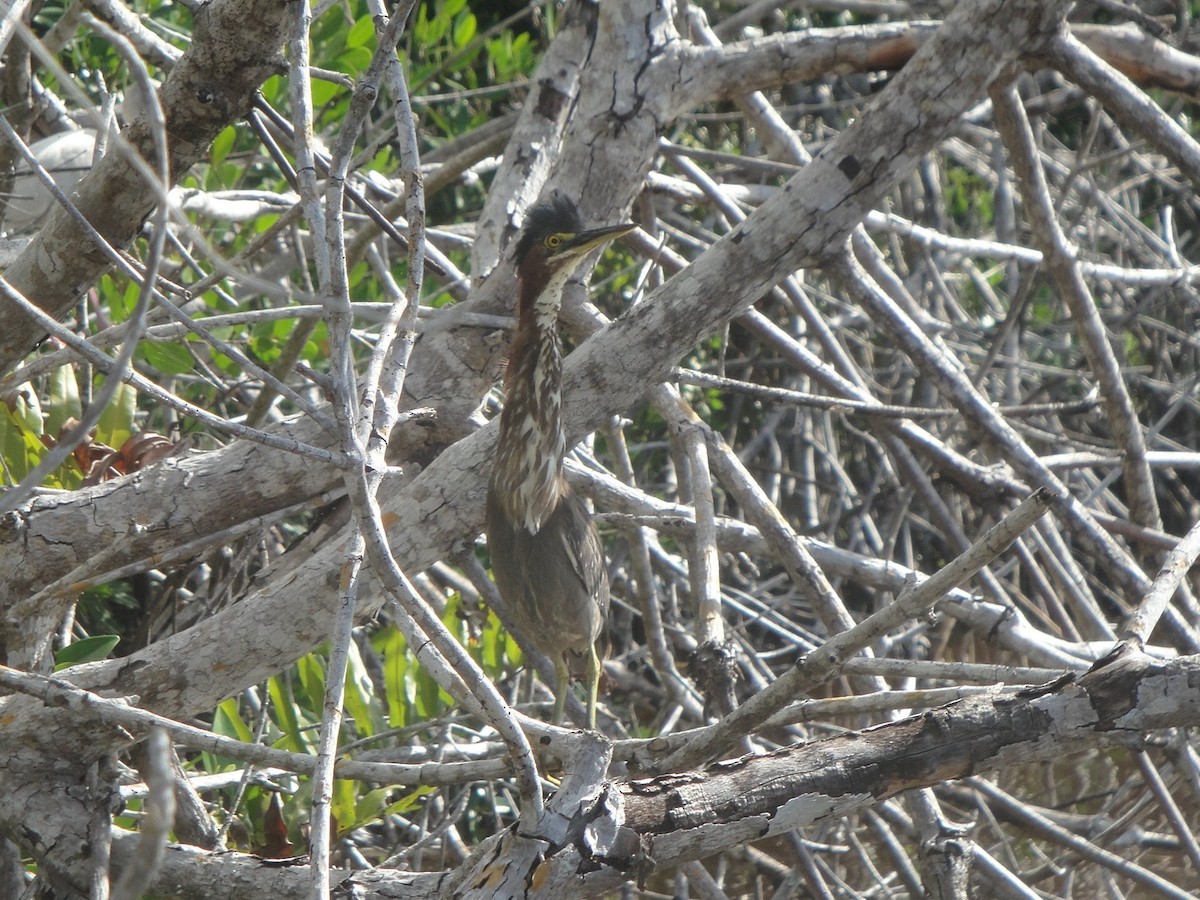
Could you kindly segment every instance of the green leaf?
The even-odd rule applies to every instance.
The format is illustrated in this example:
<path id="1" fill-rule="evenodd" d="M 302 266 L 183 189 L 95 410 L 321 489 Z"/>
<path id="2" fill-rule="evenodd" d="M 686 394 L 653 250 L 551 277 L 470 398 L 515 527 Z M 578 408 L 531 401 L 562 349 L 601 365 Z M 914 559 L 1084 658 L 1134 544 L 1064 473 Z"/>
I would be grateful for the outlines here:
<path id="1" fill-rule="evenodd" d="M 424 46 L 428 41 L 428 17 L 426 5 L 423 4 L 418 7 L 416 20 L 411 26 L 415 46 Z"/>
<path id="2" fill-rule="evenodd" d="M 233 148 L 237 133 L 234 127 L 228 126 L 217 135 L 211 146 L 211 158 L 213 166 L 220 166 L 225 160 Z"/>
<path id="3" fill-rule="evenodd" d="M 344 705 L 347 713 L 353 720 L 359 737 L 366 737 L 376 734 L 384 728 L 381 705 L 375 694 L 374 685 L 368 673 L 357 644 L 351 642 L 344 696 Z"/>
<path id="4" fill-rule="evenodd" d="M 436 790 L 433 786 L 420 786 L 388 804 L 387 799 L 395 789 L 391 787 L 377 788 L 366 793 L 355 805 L 353 824 L 348 825 L 339 819 L 339 833 L 341 834 L 391 815 L 407 815 L 419 809 L 421 799 Z"/>
<path id="5" fill-rule="evenodd" d="M 295 701 L 282 677 L 277 675 L 270 678 L 268 682 L 268 688 L 275 720 L 283 736 L 275 745 L 299 752 L 308 752 L 309 749 L 300 730 L 300 722 Z"/>
<path id="6" fill-rule="evenodd" d="M 323 713 L 326 679 L 326 668 L 323 660 L 317 653 L 309 653 L 296 662 L 296 670 L 302 693 L 297 699 L 303 709 L 312 715 L 313 719 L 319 719 Z"/>
<path id="7" fill-rule="evenodd" d="M 353 823 L 344 823 L 339 820 L 339 833 L 343 833 L 371 822 L 381 817 L 386 802 L 393 789 L 389 787 L 381 787 L 367 792 L 355 803 L 353 819 Z"/>
<path id="8" fill-rule="evenodd" d="M 407 708 L 408 662 L 404 637 L 397 629 L 392 628 L 381 651 L 383 659 L 384 683 L 388 707 L 388 722 L 392 728 L 402 727 L 408 723 Z"/>
<path id="9" fill-rule="evenodd" d="M 453 39 L 456 46 L 461 48 L 468 44 L 476 34 L 477 30 L 477 21 L 475 15 L 468 13 L 459 18 L 455 24 L 453 34 Z"/>
<path id="10" fill-rule="evenodd" d="M 519 667 L 523 662 L 523 654 L 515 638 L 510 634 L 505 632 L 505 655 L 514 667 Z"/>
<path id="11" fill-rule="evenodd" d="M 379 814 L 380 818 L 397 814 L 407 816 L 418 809 L 422 798 L 434 792 L 436 788 L 432 786 L 427 785 L 419 787 L 386 806 Z"/>
<path id="12" fill-rule="evenodd" d="M 440 689 L 435 679 L 422 667 L 418 665 L 415 669 L 416 692 L 414 699 L 414 706 L 418 719 L 432 719 L 442 712 Z"/>
<path id="13" fill-rule="evenodd" d="M 47 434 L 57 437 L 66 421 L 71 418 L 79 418 L 82 414 L 82 409 L 75 369 L 69 366 L 63 366 L 54 370 L 50 377 L 50 392 L 48 401 L 45 407 L 45 429 Z"/>
<path id="14" fill-rule="evenodd" d="M 280 215 L 271 213 L 259 216 L 253 220 L 251 227 L 252 234 L 261 234 L 273 225 L 279 220 Z"/>
<path id="15" fill-rule="evenodd" d="M 237 698 L 228 698 L 220 703 L 214 712 L 212 729 L 215 734 L 249 743 L 253 743 L 253 733 L 240 714 Z M 213 773 L 225 771 L 239 764 L 234 760 L 207 752 L 201 752 L 201 762 L 204 770 Z"/>
<path id="16" fill-rule="evenodd" d="M 133 432 L 135 417 L 137 409 L 137 391 L 129 385 L 124 383 L 118 386 L 112 401 L 102 414 L 98 422 L 95 440 L 115 449 L 119 449 Z"/>
<path id="17" fill-rule="evenodd" d="M 221 702 L 214 713 L 213 730 L 216 734 L 233 738 L 248 743 L 253 741 L 253 735 L 251 729 L 241 716 L 237 699 L 231 697 Z"/>
<path id="18" fill-rule="evenodd" d="M 425 43 L 430 44 L 436 44 L 440 43 L 449 31 L 449 20 L 439 13 L 435 18 L 429 21 L 426 26 Z"/>
<path id="19" fill-rule="evenodd" d="M 338 67 L 352 77 L 356 77 L 366 70 L 370 64 L 372 57 L 371 51 L 367 47 L 349 48 L 337 58 Z"/>
<path id="20" fill-rule="evenodd" d="M 356 812 L 357 804 L 358 782 L 338 779 L 334 782 L 332 794 L 331 813 L 337 825 L 337 834 L 342 834 L 356 826 L 357 818 Z"/>
<path id="21" fill-rule="evenodd" d="M 2 464 L 3 480 L 7 483 L 15 484 L 25 477 L 39 462 L 45 449 L 38 435 L 32 432 L 26 425 L 23 419 L 6 403 L 0 400 L 0 460 Z"/>
<path id="22" fill-rule="evenodd" d="M 107 275 L 100 281 L 100 294 L 108 308 L 110 316 L 114 324 L 120 324 L 127 320 L 136 306 L 140 291 L 139 285 L 129 282 L 122 289 L 117 282 Z"/>
<path id="23" fill-rule="evenodd" d="M 443 623 L 447 630 L 457 638 L 461 644 L 463 635 L 462 598 L 461 594 L 456 592 L 449 597 L 441 617 Z"/>
<path id="24" fill-rule="evenodd" d="M 265 100 L 273 105 L 278 105 L 280 101 L 285 99 L 287 90 L 285 81 L 282 76 L 273 75 L 264 82 L 260 89 Z"/>
<path id="25" fill-rule="evenodd" d="M 363 46 L 374 39 L 376 33 L 373 18 L 369 15 L 365 15 L 356 21 L 346 36 L 345 43 L 346 48 L 354 48 Z"/>
<path id="26" fill-rule="evenodd" d="M 148 364 L 160 372 L 167 375 L 177 375 L 189 373 L 194 369 L 194 362 L 190 352 L 183 345 L 171 342 L 143 341 L 138 345 L 138 355 Z"/>
<path id="27" fill-rule="evenodd" d="M 481 636 L 481 662 L 485 670 L 494 677 L 499 675 L 503 671 L 505 663 L 505 644 L 503 628 L 494 613 L 489 609 L 484 627 Z"/>
<path id="28" fill-rule="evenodd" d="M 43 434 L 43 418 L 39 399 L 31 384 L 27 382 L 15 388 L 11 396 L 9 407 L 15 419 L 28 431 L 32 434 L 39 437 Z"/>
<path id="29" fill-rule="evenodd" d="M 311 84 L 311 94 L 312 102 L 315 108 L 320 108 L 335 98 L 342 90 L 341 86 L 329 81 L 314 79 Z"/>
<path id="30" fill-rule="evenodd" d="M 73 665 L 105 659 L 112 650 L 120 641 L 119 635 L 98 635 L 82 639 L 59 650 L 55 655 L 55 672 Z"/>

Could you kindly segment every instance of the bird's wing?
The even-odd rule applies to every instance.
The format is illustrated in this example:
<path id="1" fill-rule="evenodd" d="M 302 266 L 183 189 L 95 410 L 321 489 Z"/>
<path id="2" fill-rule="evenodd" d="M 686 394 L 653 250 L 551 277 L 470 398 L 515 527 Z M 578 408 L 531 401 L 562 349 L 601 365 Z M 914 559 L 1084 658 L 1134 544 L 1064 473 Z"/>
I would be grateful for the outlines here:
<path id="1" fill-rule="evenodd" d="M 568 493 L 561 504 L 563 513 L 575 519 L 571 527 L 561 529 L 565 549 L 574 571 L 586 592 L 595 599 L 602 618 L 606 617 L 609 604 L 609 586 L 603 545 L 598 532 L 582 499 L 573 493 Z"/>

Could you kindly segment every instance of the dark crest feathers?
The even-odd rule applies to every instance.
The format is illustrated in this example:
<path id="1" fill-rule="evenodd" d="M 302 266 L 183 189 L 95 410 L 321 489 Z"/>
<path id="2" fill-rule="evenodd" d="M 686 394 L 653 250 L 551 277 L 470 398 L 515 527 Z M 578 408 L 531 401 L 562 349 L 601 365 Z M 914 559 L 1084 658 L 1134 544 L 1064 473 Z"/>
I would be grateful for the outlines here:
<path id="1" fill-rule="evenodd" d="M 537 204 L 528 211 L 525 224 L 515 252 L 515 258 L 518 265 L 533 248 L 549 234 L 556 232 L 578 233 L 584 229 L 576 205 L 567 197 L 555 191 L 550 198 Z"/>

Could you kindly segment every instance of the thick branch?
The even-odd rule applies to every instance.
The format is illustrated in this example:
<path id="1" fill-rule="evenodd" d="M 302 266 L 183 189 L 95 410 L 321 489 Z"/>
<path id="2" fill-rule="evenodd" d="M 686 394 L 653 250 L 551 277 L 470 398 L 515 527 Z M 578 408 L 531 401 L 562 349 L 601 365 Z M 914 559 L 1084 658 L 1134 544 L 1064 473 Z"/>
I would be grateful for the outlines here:
<path id="1" fill-rule="evenodd" d="M 528 897 L 599 896 L 628 880 L 759 839 L 850 814 L 906 790 L 1102 747 L 1140 745 L 1144 730 L 1200 725 L 1200 656 L 1156 662 L 1126 646 L 1079 678 L 1069 677 L 1013 695 L 995 691 L 888 724 L 778 751 L 726 761 L 705 769 L 607 785 L 590 809 L 578 810 L 568 831 L 570 839 L 549 854 L 523 852 L 533 840 L 510 829 L 485 842 L 475 856 L 481 868 L 465 867 L 447 881 L 438 876 L 376 870 L 349 876 L 365 899 L 411 896 L 468 896 L 499 883 L 535 885 Z M 283 870 L 242 854 L 208 854 L 189 847 L 168 853 L 162 877 L 180 897 L 233 898 L 257 892 L 285 899 L 305 896 L 304 868 Z M 126 836 L 115 841 L 114 857 L 120 861 L 135 838 Z M 528 871 L 514 873 L 501 870 L 513 859 L 522 859 Z"/>

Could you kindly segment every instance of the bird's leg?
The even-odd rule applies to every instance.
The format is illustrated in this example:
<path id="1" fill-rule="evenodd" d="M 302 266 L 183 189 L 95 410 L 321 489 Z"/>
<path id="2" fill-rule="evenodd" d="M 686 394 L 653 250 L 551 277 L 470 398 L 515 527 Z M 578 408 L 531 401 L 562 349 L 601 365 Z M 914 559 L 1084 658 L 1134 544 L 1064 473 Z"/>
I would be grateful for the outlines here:
<path id="1" fill-rule="evenodd" d="M 557 725 L 563 722 L 566 699 L 567 695 L 570 689 L 570 672 L 563 654 L 558 654 L 554 659 L 557 682 L 555 693 L 555 704 L 552 723 Z"/>
<path id="2" fill-rule="evenodd" d="M 589 728 L 594 730 L 596 726 L 596 709 L 598 694 L 598 687 L 601 671 L 601 663 L 594 643 L 589 647 L 588 666 L 587 670 L 588 684 L 587 711 Z"/>

